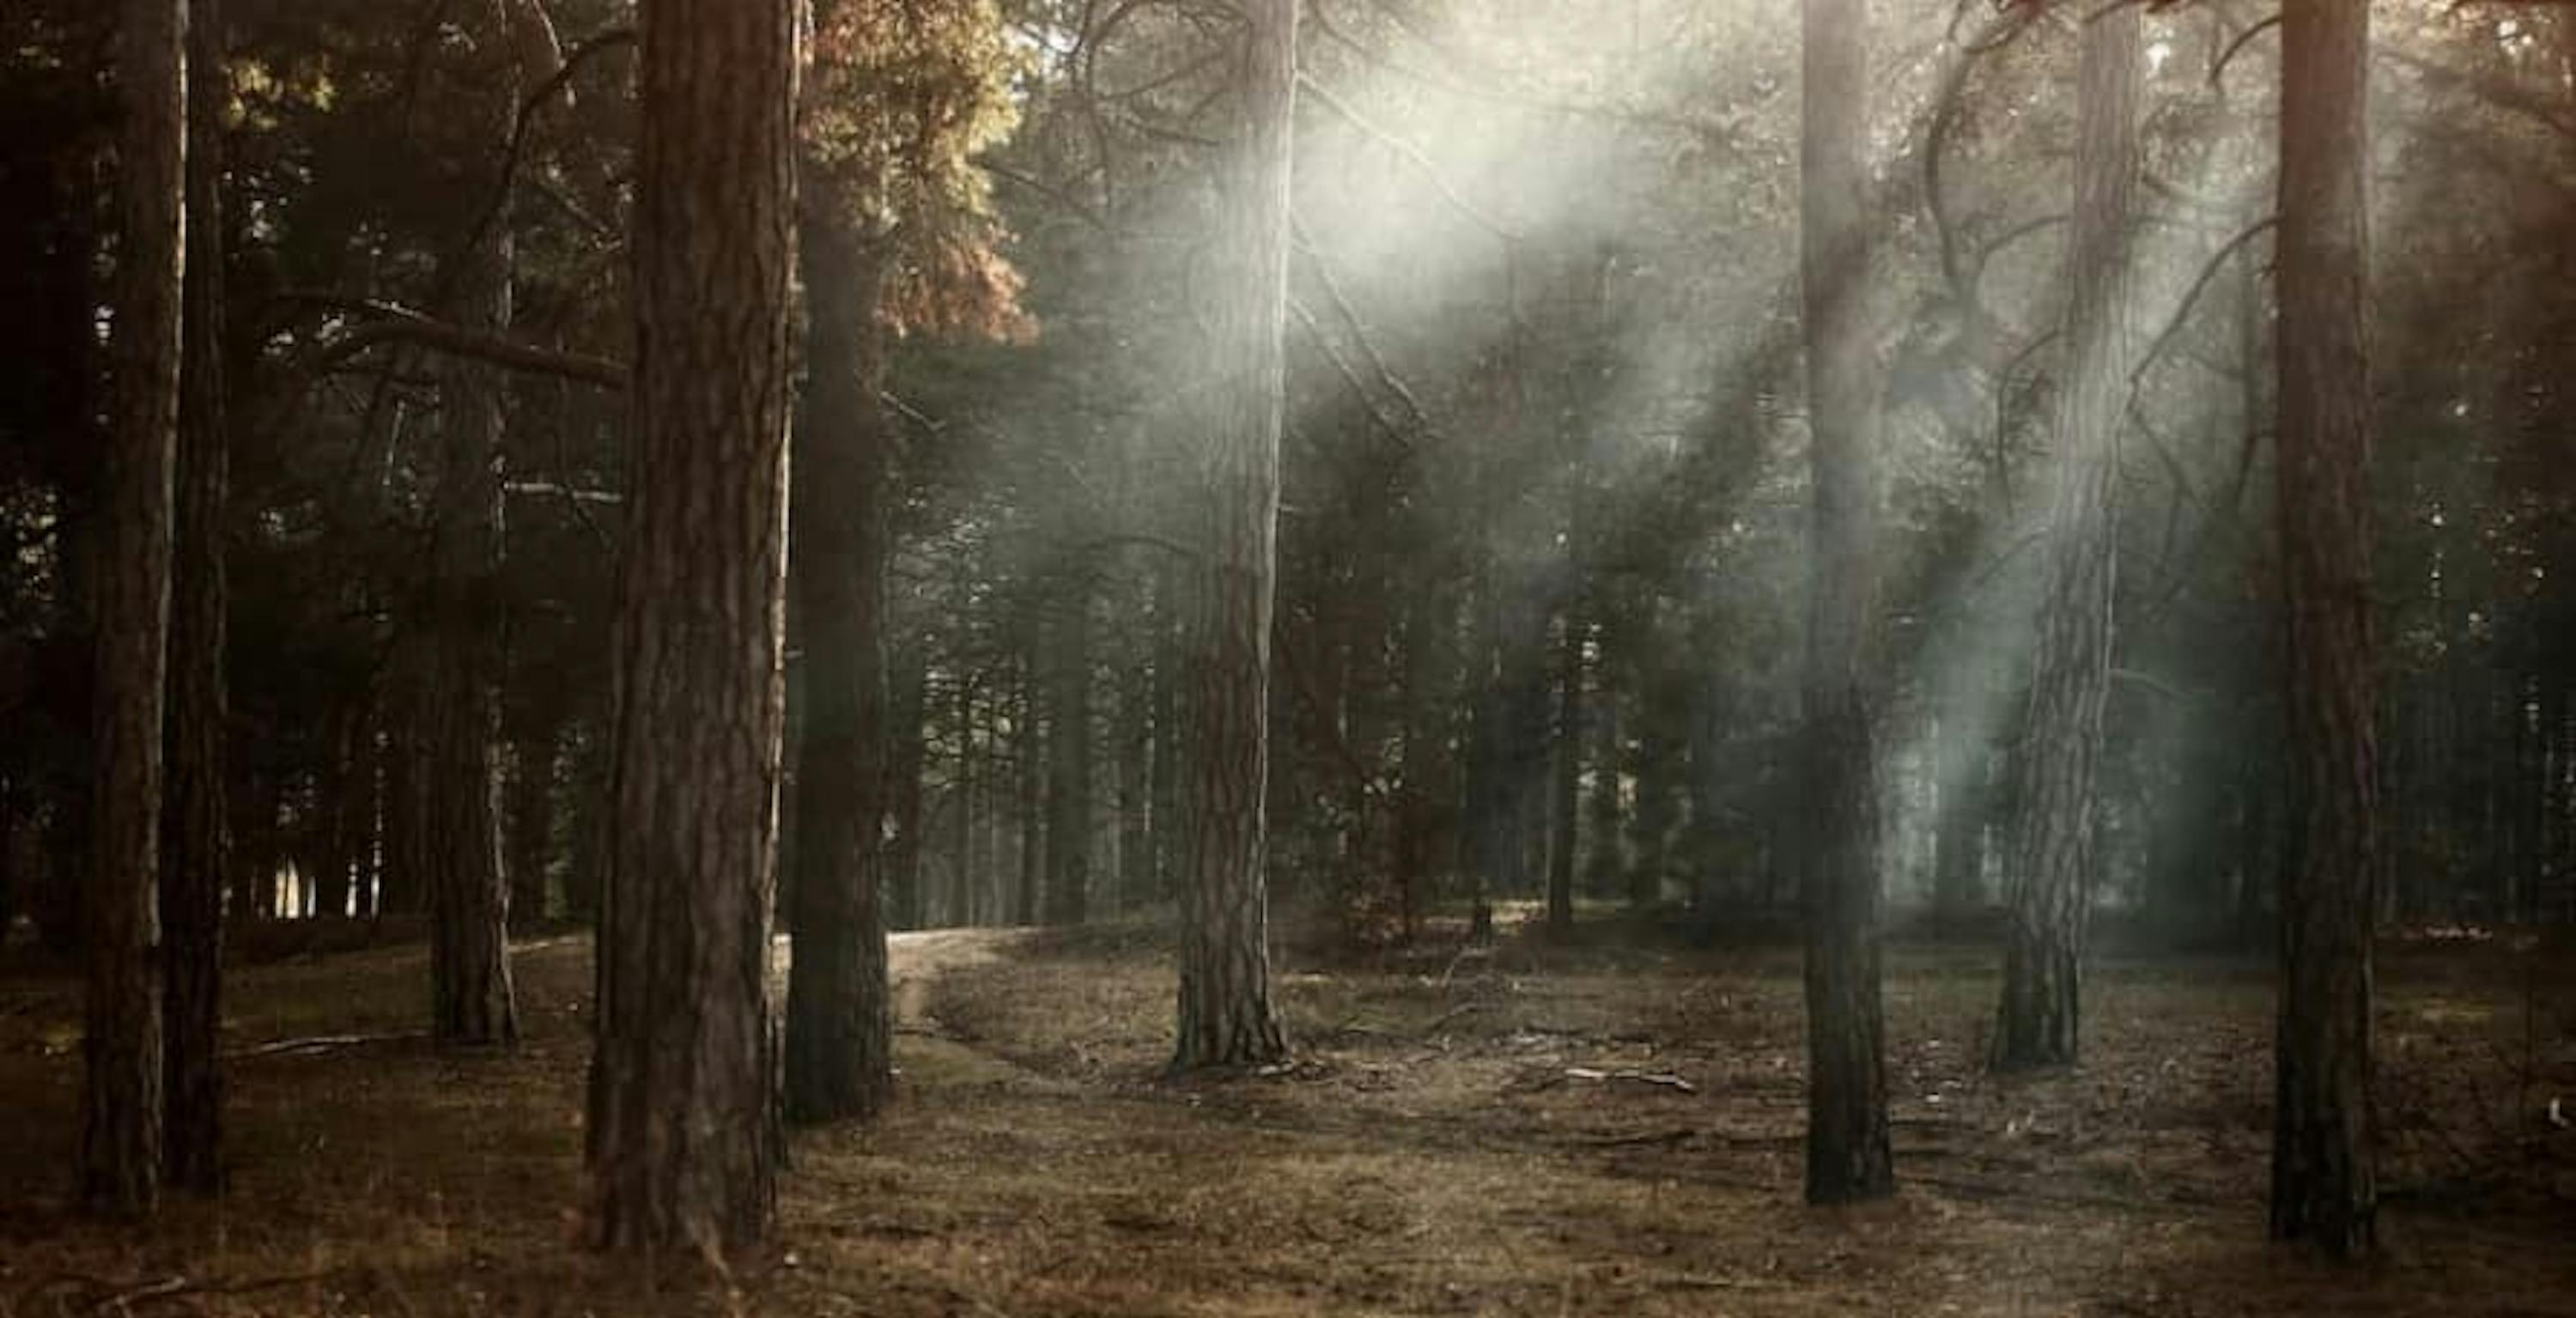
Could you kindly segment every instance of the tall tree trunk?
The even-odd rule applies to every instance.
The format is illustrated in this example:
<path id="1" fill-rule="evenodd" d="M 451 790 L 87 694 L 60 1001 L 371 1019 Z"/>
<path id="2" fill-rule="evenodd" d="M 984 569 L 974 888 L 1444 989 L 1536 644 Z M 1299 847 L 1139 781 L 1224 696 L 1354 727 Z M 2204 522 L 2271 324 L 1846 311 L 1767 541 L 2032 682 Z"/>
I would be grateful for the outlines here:
<path id="1" fill-rule="evenodd" d="M 1052 925 L 1079 924 L 1086 918 L 1089 894 L 1092 821 L 1090 781 L 1092 775 L 1090 618 L 1086 592 L 1075 589 L 1056 623 L 1054 643 L 1048 647 L 1048 711 L 1046 816 L 1048 870 L 1045 895 L 1045 920 Z"/>
<path id="2" fill-rule="evenodd" d="M 779 1056 L 769 954 L 782 730 L 790 357 L 787 314 L 793 241 L 796 12 L 793 0 L 644 0 L 639 19 L 640 115 L 632 268 L 636 329 L 631 485 L 613 631 L 615 747 L 586 1152 L 590 1239 L 625 1252 L 717 1251 L 754 1244 L 771 1233 L 782 1144 L 777 1099 Z"/>
<path id="3" fill-rule="evenodd" d="M 2093 878 L 2096 764 L 2112 665 L 2117 564 L 2114 498 L 2119 433 L 2125 418 L 2131 361 L 2129 232 L 2138 167 L 2137 112 L 2142 23 L 2139 7 L 2122 4 L 2087 19 L 2078 84 L 2079 133 L 2064 337 L 2071 350 L 2056 399 L 2056 462 L 2035 656 L 2015 793 L 2019 802 L 2008 859 L 2006 961 L 1992 1061 L 2001 1070 L 2072 1064 L 2080 1048 L 2081 961 Z"/>
<path id="4" fill-rule="evenodd" d="M 1269 1063 L 1286 1055 L 1286 1039 L 1270 997 L 1267 916 L 1269 717 L 1281 431 L 1285 396 L 1283 325 L 1289 245 L 1289 194 L 1297 16 L 1296 0 L 1244 0 L 1246 55 L 1220 201 L 1222 224 L 1205 323 L 1211 354 L 1201 469 L 1200 556 L 1192 561 L 1184 614 L 1178 716 L 1192 761 L 1179 781 L 1182 928 L 1175 1069 Z"/>
<path id="5" fill-rule="evenodd" d="M 790 535 L 791 582 L 803 650 L 790 923 L 794 944 L 787 997 L 786 1104 L 790 1121 L 816 1123 L 872 1116 L 892 1091 L 885 929 L 881 900 L 888 728 L 884 651 L 887 435 L 879 394 L 884 382 L 885 341 L 876 317 L 884 280 L 882 261 L 837 209 L 841 197 L 823 165 L 809 153 L 800 233 L 808 316 L 808 375 L 796 435 Z"/>
<path id="6" fill-rule="evenodd" d="M 2376 1200 L 2371 1079 L 2373 881 L 2378 818 L 2369 469 L 2372 438 L 2371 356 L 2366 326 L 2369 263 L 2367 89 L 2370 7 L 2345 0 L 2284 0 L 2282 32 L 2280 223 L 2277 254 L 2279 403 L 2276 509 L 2287 644 L 2284 666 L 2292 802 L 2281 894 L 2281 980 L 2270 1225 L 2275 1238 L 2311 1241 L 2336 1255 L 2362 1255 L 2373 1248 Z"/>
<path id="7" fill-rule="evenodd" d="M 444 363 L 441 385 L 441 444 L 430 600 L 432 650 L 426 719 L 433 1038 L 443 1047 L 515 1046 L 518 1029 L 506 934 L 511 890 L 503 861 L 499 804 L 502 500 L 500 472 L 504 388 L 497 367 L 457 356 Z M 476 137 L 494 161 L 511 136 L 519 100 L 507 0 L 477 0 L 472 113 Z M 511 321 L 512 244 L 506 217 L 495 217 L 455 257 L 455 320 L 484 332 L 503 333 Z"/>
<path id="8" fill-rule="evenodd" d="M 1872 250 L 1865 204 L 1868 104 L 1866 5 L 1860 0 L 1803 0 L 1802 266 L 1813 498 L 1802 698 L 1800 855 L 1806 926 L 1804 979 L 1808 1052 L 1807 1199 L 1822 1204 L 1880 1197 L 1893 1192 L 1883 1053 L 1878 811 L 1874 783 L 1869 671 L 1875 645 L 1877 604 L 1872 347 L 1866 304 Z"/>
<path id="9" fill-rule="evenodd" d="M 220 1189 L 223 1072 L 219 1049 L 223 898 L 229 870 L 226 644 L 227 578 L 225 520 L 228 485 L 223 296 L 222 111 L 229 98 L 223 21 L 217 0 L 191 0 L 187 44 L 186 226 L 197 256 L 185 269 L 167 742 L 168 774 L 159 892 L 165 949 L 163 1170 L 169 1184 L 204 1195 Z"/>
<path id="10" fill-rule="evenodd" d="M 185 0 L 124 0 L 116 59 L 123 112 L 117 192 L 119 248 L 114 288 L 113 382 L 104 512 L 98 562 L 92 861 L 95 877 L 87 893 L 86 1081 L 80 1187 L 86 1205 L 111 1215 L 144 1215 L 156 1208 L 162 1163 L 164 1004 L 158 895 L 165 697 L 182 350 L 186 118 Z"/>

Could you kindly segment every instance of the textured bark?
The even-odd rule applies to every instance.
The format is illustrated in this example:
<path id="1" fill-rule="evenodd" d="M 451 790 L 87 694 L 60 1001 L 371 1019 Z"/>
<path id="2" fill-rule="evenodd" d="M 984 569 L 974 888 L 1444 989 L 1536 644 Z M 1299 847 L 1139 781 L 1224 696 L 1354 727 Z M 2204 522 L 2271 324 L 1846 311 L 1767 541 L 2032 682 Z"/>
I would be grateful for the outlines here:
<path id="1" fill-rule="evenodd" d="M 128 0 L 120 6 L 117 60 L 123 112 L 117 192 L 119 249 L 113 294 L 113 389 L 97 571 L 92 864 L 95 877 L 86 896 L 86 1080 L 79 1190 L 89 1208 L 112 1215 L 144 1215 L 157 1207 L 163 1136 L 163 986 L 158 895 L 166 670 L 182 345 L 186 110 L 184 0 Z"/>
<path id="2" fill-rule="evenodd" d="M 773 1225 L 782 1142 L 776 1098 L 779 1052 L 769 966 L 783 705 L 788 400 L 791 372 L 787 314 L 792 241 L 796 15 L 793 0 L 645 0 L 639 19 L 640 129 L 632 262 L 635 338 L 631 481 L 612 642 L 615 737 L 586 1154 L 589 1236 L 599 1247 L 628 1252 L 691 1250 L 707 1257 L 765 1239 Z"/>
<path id="3" fill-rule="evenodd" d="M 506 936 L 510 891 L 501 852 L 499 683 L 502 653 L 501 562 L 503 379 L 496 366 L 459 356 L 442 363 L 441 440 L 429 623 L 433 648 L 425 717 L 433 1036 L 443 1046 L 484 1047 L 516 1045 L 517 1023 Z M 514 124 L 518 95 L 507 0 L 477 0 L 469 23 L 476 62 L 470 77 L 473 134 L 496 164 Z M 512 245 L 505 217 L 453 256 L 454 322 L 498 336 L 511 320 Z"/>
<path id="4" fill-rule="evenodd" d="M 2129 234 L 2139 159 L 2137 116 L 2142 23 L 2139 7 L 2122 4 L 2087 20 L 2078 88 L 2079 122 L 2064 335 L 2070 351 L 2055 399 L 2056 458 L 2033 670 L 2015 793 L 2020 804 L 2007 857 L 2008 913 L 2004 975 L 1992 1061 L 2005 1070 L 2072 1064 L 2079 1052 L 2082 961 L 2093 878 L 2096 768 L 2113 656 L 2117 555 L 2114 494 L 2131 367 Z"/>
<path id="5" fill-rule="evenodd" d="M 2368 303 L 2368 7 L 2341 0 L 2286 0 L 2283 11 L 2280 225 L 2277 250 L 2279 415 L 2276 508 L 2286 646 L 2284 665 L 2291 792 L 2288 857 L 2281 871 L 2281 981 L 2270 1224 L 2276 1238 L 2310 1241 L 2336 1255 L 2360 1255 L 2373 1249 L 2376 1200 L 2371 1080 L 2372 894 L 2377 840 L 2376 687 L 2368 469 L 2372 444 L 2371 358 L 2365 320 Z"/>
<path id="6" fill-rule="evenodd" d="M 1281 430 L 1285 397 L 1284 318 L 1289 240 L 1289 186 L 1295 78 L 1296 0 L 1246 0 L 1242 78 L 1220 196 L 1221 224 L 1203 322 L 1209 351 L 1199 496 L 1199 548 L 1185 593 L 1177 713 L 1189 762 L 1177 782 L 1182 933 L 1175 1069 L 1275 1062 L 1286 1054 L 1286 1038 L 1270 999 L 1267 924 L 1267 832 L 1268 742 Z"/>
<path id="7" fill-rule="evenodd" d="M 1813 494 L 1800 746 L 1799 852 L 1806 927 L 1804 980 L 1808 1052 L 1807 1199 L 1817 1204 L 1882 1197 L 1893 1191 L 1883 1054 L 1879 852 L 1868 671 L 1877 627 L 1872 352 L 1865 302 L 1871 252 L 1865 209 L 1868 85 L 1866 7 L 1862 0 L 1805 0 L 1803 6 L 1802 271 Z"/>
<path id="8" fill-rule="evenodd" d="M 1077 589 L 1065 602 L 1046 653 L 1048 714 L 1046 815 L 1048 840 L 1044 911 L 1045 922 L 1057 925 L 1081 924 L 1088 916 L 1092 821 L 1090 782 L 1092 774 L 1090 617 L 1087 597 Z"/>
<path id="9" fill-rule="evenodd" d="M 795 482 L 791 497 L 791 587 L 803 649 L 790 918 L 794 949 L 787 998 L 785 1099 L 790 1121 L 816 1123 L 871 1116 L 886 1103 L 892 1088 L 885 927 L 881 903 L 888 725 L 884 654 L 887 436 L 881 404 L 886 344 L 875 315 L 883 282 L 881 265 L 833 205 L 818 165 L 808 168 L 817 185 L 805 195 L 800 233 L 808 322 L 805 342 L 809 368 L 794 445 Z"/>
<path id="10" fill-rule="evenodd" d="M 223 1071 L 219 1048 L 223 897 L 230 863 L 225 669 L 227 589 L 225 518 L 228 476 L 225 402 L 221 111 L 228 98 L 222 19 L 217 0 L 190 0 L 187 51 L 186 225 L 198 258 L 186 262 L 167 728 L 167 778 L 159 894 L 165 950 L 163 1171 L 168 1184 L 203 1195 L 220 1189 Z"/>

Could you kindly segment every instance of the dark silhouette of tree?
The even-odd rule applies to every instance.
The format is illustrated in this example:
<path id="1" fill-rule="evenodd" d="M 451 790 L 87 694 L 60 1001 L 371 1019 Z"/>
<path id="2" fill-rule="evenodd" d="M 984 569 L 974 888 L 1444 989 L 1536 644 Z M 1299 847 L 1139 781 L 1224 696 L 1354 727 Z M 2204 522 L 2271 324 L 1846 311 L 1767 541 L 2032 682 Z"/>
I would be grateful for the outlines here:
<path id="1" fill-rule="evenodd" d="M 2350 1257 L 2373 1249 L 2376 1205 L 2372 1071 L 2372 955 L 2379 830 L 2376 641 L 2371 593 L 2373 532 L 2369 477 L 2374 421 L 2367 311 L 2370 284 L 2368 83 L 2370 8 L 2340 0 L 2286 0 L 2282 25 L 2280 221 L 2277 252 L 2279 409 L 2276 514 L 2286 645 L 2283 668 L 2291 810 L 2281 884 L 2281 977 L 2270 1222 L 2273 1235 Z"/>
<path id="2" fill-rule="evenodd" d="M 162 1164 L 164 991 L 158 902 L 165 696 L 182 352 L 186 115 L 185 0 L 129 0 L 120 6 L 117 66 L 123 113 L 118 149 L 112 403 L 96 580 L 93 882 L 86 897 L 87 1033 L 81 1197 L 92 1209 L 115 1215 L 148 1215 L 157 1205 Z"/>
<path id="3" fill-rule="evenodd" d="M 224 1079 L 219 1040 L 224 894 L 230 860 L 226 667 L 228 438 L 224 278 L 227 241 L 222 117 L 229 95 L 223 12 L 219 0 L 190 0 L 187 46 L 186 228 L 194 255 L 185 268 L 166 747 L 166 781 L 159 897 L 164 945 L 164 1170 L 167 1183 L 202 1195 L 220 1189 Z"/>
<path id="4" fill-rule="evenodd" d="M 1872 349 L 1866 306 L 1872 243 L 1866 206 L 1868 73 L 1865 6 L 1857 0 L 1805 0 L 1802 9 L 1802 273 L 1813 496 L 1802 703 L 1800 855 L 1805 916 L 1805 987 L 1809 1073 L 1806 1196 L 1811 1203 L 1835 1203 L 1883 1196 L 1893 1191 L 1883 1054 L 1878 811 L 1875 800 L 1870 672 L 1877 625 Z"/>
<path id="5" fill-rule="evenodd" d="M 764 1239 L 772 1227 L 782 1143 L 775 1086 L 779 1063 L 770 945 L 782 729 L 790 365 L 787 313 L 793 240 L 797 17 L 792 0 L 647 0 L 639 12 L 640 118 L 632 265 L 635 338 L 631 476 L 614 626 L 613 757 L 586 1156 L 590 1239 L 612 1251 L 717 1253 Z"/>
<path id="6" fill-rule="evenodd" d="M 510 890 L 501 850 L 499 751 L 501 744 L 502 602 L 498 585 L 503 553 L 500 469 L 504 420 L 502 372 L 489 362 L 458 354 L 443 361 L 429 629 L 431 652 L 428 690 L 416 713 L 425 721 L 427 798 L 425 820 L 430 905 L 433 1037 L 443 1046 L 513 1047 L 519 1032 L 507 942 Z M 512 0 L 478 0 L 471 6 L 474 66 L 465 77 L 482 162 L 496 161 L 516 122 L 521 80 L 510 32 Z M 506 219 L 485 218 L 452 259 L 453 321 L 463 327 L 499 338 L 511 324 L 514 245 Z"/>

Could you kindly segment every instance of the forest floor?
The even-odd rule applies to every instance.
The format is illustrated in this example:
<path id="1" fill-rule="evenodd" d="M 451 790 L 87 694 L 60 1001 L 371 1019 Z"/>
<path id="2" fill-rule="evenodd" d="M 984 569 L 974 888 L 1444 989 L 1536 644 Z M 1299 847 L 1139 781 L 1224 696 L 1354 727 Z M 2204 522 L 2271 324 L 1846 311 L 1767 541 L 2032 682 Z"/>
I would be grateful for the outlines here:
<path id="1" fill-rule="evenodd" d="M 2385 1260 L 2346 1270 L 2264 1243 L 2271 976 L 2257 960 L 2104 957 L 2088 981 L 2088 1062 L 2041 1079 L 1994 1079 L 1978 1066 L 1995 987 L 1994 956 L 1977 946 L 1899 943 L 1888 967 L 1889 1067 L 1902 1194 L 1878 1206 L 1814 1211 L 1799 1203 L 1802 1035 L 1794 948 L 1624 946 L 1613 926 L 1564 948 L 1511 932 L 1495 947 L 1341 959 L 1285 952 L 1277 980 L 1298 1060 L 1273 1074 L 1181 1083 L 1162 1079 L 1172 992 L 1167 939 L 1131 923 L 1070 933 L 936 932 L 896 939 L 902 1100 L 879 1124 L 798 1134 L 778 1246 L 717 1283 L 670 1283 L 573 1249 L 589 952 L 580 937 L 521 943 L 517 960 L 526 1042 L 515 1056 L 441 1056 L 417 1033 L 427 966 L 419 945 L 312 956 L 239 970 L 226 1023 L 234 1086 L 230 1193 L 215 1202 L 176 1200 L 144 1230 L 84 1222 L 67 1205 L 79 1053 L 77 981 L 22 968 L 0 979 L 0 1318 L 180 1314 L 1423 1314 L 2576 1315 L 2576 1134 L 2551 1119 L 2576 1120 L 2576 956 L 2495 940 L 2418 940 L 2383 953 L 2381 1024 Z"/>

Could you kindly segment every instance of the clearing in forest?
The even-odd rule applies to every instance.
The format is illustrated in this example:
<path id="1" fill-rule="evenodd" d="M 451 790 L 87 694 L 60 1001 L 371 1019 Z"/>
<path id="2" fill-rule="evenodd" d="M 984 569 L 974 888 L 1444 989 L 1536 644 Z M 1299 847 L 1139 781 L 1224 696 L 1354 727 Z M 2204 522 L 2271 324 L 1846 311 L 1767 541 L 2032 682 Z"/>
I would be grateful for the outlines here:
<path id="1" fill-rule="evenodd" d="M 903 1099 L 880 1124 L 797 1135 L 779 1243 L 718 1290 L 668 1289 L 572 1248 L 590 959 L 582 938 L 521 945 L 527 1043 L 516 1057 L 442 1057 L 416 1033 L 425 952 L 406 946 L 244 969 L 232 1000 L 233 1188 L 215 1204 L 178 1200 L 145 1232 L 85 1224 L 67 1206 L 79 1025 L 76 981 L 22 970 L 0 985 L 0 1318 L 66 1314 L 1758 1314 L 2576 1314 L 2576 1134 L 2549 1122 L 2551 1096 L 2576 1101 L 2576 977 L 2565 959 L 2488 944 L 2391 948 L 2381 1009 L 2389 1259 L 2350 1271 L 2264 1244 L 2271 977 L 2250 960 L 2109 960 L 2088 981 L 2089 1058 L 2076 1072 L 2035 1080 L 1993 1080 L 1979 1066 L 1995 989 L 1992 955 L 1974 946 L 1900 945 L 1889 969 L 1890 1069 L 1902 1195 L 1890 1204 L 1827 1213 L 1799 1205 L 1802 1055 L 1795 953 L 1782 948 L 1503 944 L 1356 960 L 1285 955 L 1280 988 L 1298 1060 L 1273 1074 L 1180 1083 L 1163 1080 L 1172 988 L 1168 939 L 1124 925 L 1064 933 L 944 931 L 895 939 Z"/>

